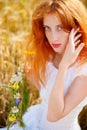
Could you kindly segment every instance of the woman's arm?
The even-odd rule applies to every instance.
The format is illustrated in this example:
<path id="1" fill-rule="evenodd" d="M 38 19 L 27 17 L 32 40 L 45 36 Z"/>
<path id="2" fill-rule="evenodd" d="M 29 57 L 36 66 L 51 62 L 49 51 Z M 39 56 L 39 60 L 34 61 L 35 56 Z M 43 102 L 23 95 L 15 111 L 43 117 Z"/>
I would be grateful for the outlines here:
<path id="1" fill-rule="evenodd" d="M 70 87 L 70 88 L 65 96 L 64 95 L 64 82 L 67 70 L 71 64 L 72 65 L 74 63 L 83 47 L 84 46 L 83 43 L 79 43 L 81 44 L 76 48 L 75 49 L 75 44 L 77 44 L 78 40 L 78 35 L 75 34 L 78 32 L 78 28 L 77 30 L 73 30 L 72 28 L 72 30 L 69 37 L 69 41 L 66 47 L 66 49 L 64 53 L 63 57 L 59 65 L 59 70 L 54 84 L 49 99 L 48 108 L 47 119 L 50 121 L 56 121 L 68 114 L 76 105 L 80 103 L 83 98 L 87 95 L 87 79 L 86 75 L 84 78 L 84 76 L 80 76 L 75 79 Z M 79 94 L 77 93 L 79 92 Z M 77 95 L 78 94 L 78 97 Z"/>
<path id="2" fill-rule="evenodd" d="M 62 70 L 64 69 L 61 68 L 57 75 L 56 80 L 51 93 L 48 106 L 48 111 L 47 118 L 48 120 L 53 122 L 58 120 L 70 113 L 72 110 L 73 109 L 87 96 L 87 76 L 83 76 L 83 75 L 76 77 L 75 80 L 74 80 L 69 88 L 69 89 L 66 95 L 64 97 L 64 81 L 66 73 L 66 69 Z"/>
<path id="3" fill-rule="evenodd" d="M 55 121 L 59 119 L 60 117 L 61 119 L 61 113 L 63 112 L 64 108 L 64 80 L 66 75 L 67 69 L 64 69 L 60 68 L 57 75 L 53 88 L 49 99 L 48 109 L 48 113 L 47 118 L 49 121 Z"/>

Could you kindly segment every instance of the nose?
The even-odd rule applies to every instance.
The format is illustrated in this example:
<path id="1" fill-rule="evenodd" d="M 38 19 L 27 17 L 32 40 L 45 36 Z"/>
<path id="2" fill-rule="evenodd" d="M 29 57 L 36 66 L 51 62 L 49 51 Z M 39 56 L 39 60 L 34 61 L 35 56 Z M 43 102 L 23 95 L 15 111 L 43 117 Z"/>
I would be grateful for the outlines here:
<path id="1" fill-rule="evenodd" d="M 51 34 L 52 43 L 56 42 L 58 39 L 58 33 L 56 31 L 52 31 Z"/>

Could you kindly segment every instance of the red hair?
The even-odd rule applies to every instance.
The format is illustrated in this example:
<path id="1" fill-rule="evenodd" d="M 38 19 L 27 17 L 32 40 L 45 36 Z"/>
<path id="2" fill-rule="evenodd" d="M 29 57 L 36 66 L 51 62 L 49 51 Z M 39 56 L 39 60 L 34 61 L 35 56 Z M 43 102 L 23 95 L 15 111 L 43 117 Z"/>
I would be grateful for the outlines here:
<path id="1" fill-rule="evenodd" d="M 29 74 L 33 74 L 33 78 L 34 76 L 37 82 L 41 81 L 44 82 L 45 82 L 46 76 L 45 77 L 46 67 L 46 63 L 54 57 L 55 53 L 50 46 L 46 38 L 44 29 L 43 24 L 43 18 L 45 14 L 53 13 L 57 15 L 60 19 L 65 29 L 65 30 L 69 31 L 73 28 L 75 28 L 79 27 L 82 34 L 81 40 L 85 43 L 85 47 L 83 49 L 80 53 L 78 57 L 78 60 L 80 60 L 80 63 L 84 63 L 87 62 L 87 13 L 86 9 L 83 5 L 79 0 L 47 0 L 42 2 L 37 6 L 37 7 L 33 14 L 32 19 L 32 29 L 28 46 L 27 45 L 27 50 L 30 52 L 35 52 L 35 55 L 31 56 L 32 55 L 27 55 L 26 62 L 26 63 L 31 64 L 31 70 L 29 73 Z M 24 69 L 27 70 L 27 69 L 28 68 Z"/>

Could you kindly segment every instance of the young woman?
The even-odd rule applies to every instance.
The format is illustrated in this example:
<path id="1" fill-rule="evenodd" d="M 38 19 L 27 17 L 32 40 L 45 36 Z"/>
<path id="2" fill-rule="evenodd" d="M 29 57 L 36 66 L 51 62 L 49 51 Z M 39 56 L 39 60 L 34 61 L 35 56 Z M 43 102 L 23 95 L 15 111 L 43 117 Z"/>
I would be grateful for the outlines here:
<path id="1" fill-rule="evenodd" d="M 28 64 L 31 64 L 31 68 L 30 72 L 25 72 L 27 73 L 27 77 L 34 83 L 34 85 L 40 89 L 40 94 L 42 98 L 42 103 L 31 108 L 28 113 L 26 113 L 27 116 L 29 120 L 29 123 L 27 123 L 28 127 L 31 130 L 36 130 L 36 128 L 40 130 L 78 130 L 80 129 L 77 121 L 77 117 L 79 113 L 82 108 L 87 102 L 87 15 L 86 10 L 82 3 L 78 0 L 45 0 L 47 1 L 42 1 L 36 9 L 33 15 L 32 20 L 32 27 L 31 40 L 28 46 L 28 51 L 34 51 L 35 55 L 32 57 L 28 56 L 27 60 Z M 29 118 L 32 117 L 32 119 Z"/>
<path id="2" fill-rule="evenodd" d="M 43 0 L 37 7 L 33 15 L 32 20 L 32 29 L 30 39 L 28 46 L 28 52 L 34 52 L 35 55 L 28 55 L 26 59 L 25 70 L 26 75 L 31 82 L 39 89 L 42 100 L 41 104 L 33 106 L 27 110 L 23 118 L 26 127 L 24 128 L 27 130 L 79 130 L 80 128 L 77 121 L 77 117 L 79 113 L 83 107 L 87 102 L 87 15 L 86 10 L 82 3 L 78 0 Z M 20 129 L 16 124 L 13 129 Z M 31 64 L 31 69 L 30 67 Z"/>

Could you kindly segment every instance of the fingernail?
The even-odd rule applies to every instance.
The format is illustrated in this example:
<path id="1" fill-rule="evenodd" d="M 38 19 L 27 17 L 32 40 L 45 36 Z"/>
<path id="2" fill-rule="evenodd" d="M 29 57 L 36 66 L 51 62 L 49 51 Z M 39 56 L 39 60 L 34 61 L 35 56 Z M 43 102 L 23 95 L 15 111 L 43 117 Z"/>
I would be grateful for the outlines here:
<path id="1" fill-rule="evenodd" d="M 85 45 L 83 42 L 82 44 L 83 48 Z"/>

